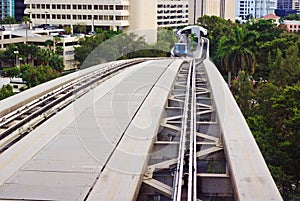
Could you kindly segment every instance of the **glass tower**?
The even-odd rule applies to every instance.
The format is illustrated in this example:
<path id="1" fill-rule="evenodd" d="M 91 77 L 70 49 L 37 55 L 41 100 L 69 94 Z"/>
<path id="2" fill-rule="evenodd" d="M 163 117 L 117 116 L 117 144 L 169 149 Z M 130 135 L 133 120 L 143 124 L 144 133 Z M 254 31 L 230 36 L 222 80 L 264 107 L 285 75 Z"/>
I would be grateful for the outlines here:
<path id="1" fill-rule="evenodd" d="M 0 18 L 3 19 L 9 16 L 14 17 L 15 17 L 15 0 L 0 0 Z"/>

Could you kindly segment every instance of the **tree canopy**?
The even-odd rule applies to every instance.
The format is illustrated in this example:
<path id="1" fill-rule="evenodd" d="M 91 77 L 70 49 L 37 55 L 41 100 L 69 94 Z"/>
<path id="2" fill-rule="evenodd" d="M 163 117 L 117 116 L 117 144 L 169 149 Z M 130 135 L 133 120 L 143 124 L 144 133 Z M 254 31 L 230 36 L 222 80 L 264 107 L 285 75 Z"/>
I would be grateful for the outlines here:
<path id="1" fill-rule="evenodd" d="M 285 200 L 293 200 L 300 195 L 299 185 L 300 179 L 299 173 L 300 159 L 300 127 L 300 61 L 300 35 L 296 33 L 290 33 L 272 23 L 270 20 L 252 20 L 245 24 L 234 24 L 214 16 L 205 16 L 198 19 L 199 24 L 208 28 L 208 36 L 213 44 L 210 48 L 211 58 L 225 77 L 224 66 L 235 72 L 240 70 L 237 77 L 233 81 L 231 89 L 237 101 L 260 148 L 273 177 L 282 195 Z M 242 56 L 237 51 L 246 53 L 251 51 L 253 55 L 243 61 L 231 55 Z M 252 69 L 244 67 L 256 67 L 252 76 L 246 74 Z M 253 56 L 257 61 L 252 63 L 249 59 Z"/>

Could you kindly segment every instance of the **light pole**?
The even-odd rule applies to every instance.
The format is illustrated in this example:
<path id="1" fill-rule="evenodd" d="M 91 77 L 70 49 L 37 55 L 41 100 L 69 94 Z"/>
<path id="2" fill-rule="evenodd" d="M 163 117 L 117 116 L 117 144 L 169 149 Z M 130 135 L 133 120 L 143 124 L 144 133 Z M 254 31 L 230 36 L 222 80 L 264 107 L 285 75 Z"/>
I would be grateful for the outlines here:
<path id="1" fill-rule="evenodd" d="M 29 16 L 29 19 L 31 19 L 31 12 L 28 12 Z M 31 30 L 31 24 L 29 22 L 29 30 Z"/>
<path id="2" fill-rule="evenodd" d="M 19 58 L 19 65 L 21 68 L 23 58 Z"/>
<path id="3" fill-rule="evenodd" d="M 18 57 L 19 51 L 17 50 L 15 50 L 14 53 L 16 55 L 15 62 L 17 67 L 19 67 L 18 63 L 19 61 Z"/>

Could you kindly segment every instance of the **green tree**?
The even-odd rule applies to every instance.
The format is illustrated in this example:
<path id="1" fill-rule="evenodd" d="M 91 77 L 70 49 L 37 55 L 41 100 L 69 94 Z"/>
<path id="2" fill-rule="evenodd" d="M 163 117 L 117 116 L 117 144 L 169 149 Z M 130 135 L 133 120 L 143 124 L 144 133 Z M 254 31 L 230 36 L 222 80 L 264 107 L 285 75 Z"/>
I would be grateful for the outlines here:
<path id="1" fill-rule="evenodd" d="M 3 71 L 4 76 L 12 78 L 14 77 L 18 77 L 19 76 L 21 72 L 20 73 L 20 68 L 18 67 L 12 67 L 8 68 L 4 68 Z"/>
<path id="2" fill-rule="evenodd" d="M 205 16 L 198 18 L 197 23 L 201 26 L 207 29 L 208 33 L 208 36 L 207 36 L 210 41 L 210 55 L 213 59 L 215 64 L 220 67 L 220 58 L 216 57 L 216 53 L 219 41 L 222 36 L 227 36 L 231 34 L 233 25 L 234 25 L 230 20 L 226 20 L 222 18 L 215 16 L 209 16 L 205 15 Z M 221 70 L 222 72 L 222 69 L 218 69 Z"/>
<path id="3" fill-rule="evenodd" d="M 298 55 L 298 48 L 294 45 L 289 47 L 286 54 L 286 58 L 283 57 L 282 54 L 281 50 L 277 49 L 277 53 L 275 57 L 275 60 L 271 65 L 272 70 L 270 74 L 270 80 L 276 85 L 282 88 L 283 88 L 287 85 L 292 85 L 297 83 L 300 79 L 300 59 Z"/>
<path id="4" fill-rule="evenodd" d="M 0 21 L 1 24 L 11 24 L 9 25 L 13 24 L 17 24 L 17 22 L 15 18 L 10 16 L 7 17 Z"/>
<path id="5" fill-rule="evenodd" d="M 298 20 L 299 22 L 300 18 L 300 14 L 290 14 L 287 16 L 283 17 L 283 20 Z"/>
<path id="6" fill-rule="evenodd" d="M 259 37 L 256 38 L 256 42 L 262 42 L 262 43 L 270 41 L 281 36 L 279 35 L 284 31 L 278 27 L 271 19 L 267 20 L 263 19 L 259 19 L 259 20 L 252 21 L 248 21 L 245 25 L 245 28 L 250 31 L 256 31 Z"/>
<path id="7" fill-rule="evenodd" d="M 74 47 L 75 51 L 75 55 L 74 56 L 75 60 L 79 62 L 79 65 L 82 65 L 85 60 L 90 53 L 103 42 L 121 33 L 113 31 L 109 31 L 101 30 L 98 29 L 96 30 L 97 34 L 87 37 L 89 36 L 84 37 L 86 38 L 80 39 L 80 46 L 78 47 Z"/>
<path id="8" fill-rule="evenodd" d="M 38 65 L 42 65 L 44 66 L 48 65 L 49 61 L 50 60 L 48 60 L 50 56 L 51 56 L 53 52 L 49 49 L 39 49 L 37 58 L 37 63 Z"/>
<path id="9" fill-rule="evenodd" d="M 59 46 L 56 46 L 55 51 L 55 53 L 59 55 L 63 55 L 63 51 L 64 51 L 63 47 Z"/>
<path id="10" fill-rule="evenodd" d="M 3 85 L 1 89 L 0 90 L 0 100 L 2 100 L 10 96 L 14 95 L 12 86 L 10 85 Z"/>
<path id="11" fill-rule="evenodd" d="M 30 27 L 30 23 L 31 25 L 32 23 L 31 19 L 27 16 L 24 16 L 22 20 L 25 24 L 26 34 L 26 39 L 25 43 L 27 44 L 28 40 L 28 24 Z"/>
<path id="12" fill-rule="evenodd" d="M 30 65 L 24 64 L 26 65 L 22 65 L 21 70 L 21 76 L 23 80 L 24 81 L 25 81 L 29 89 L 30 88 L 36 86 L 40 84 L 48 81 L 58 77 L 60 76 L 60 73 L 53 68 L 49 66 L 42 66 L 34 67 Z"/>
<path id="13" fill-rule="evenodd" d="M 15 44 L 10 44 L 6 46 L 6 50 L 2 52 L 1 57 L 2 58 L 0 58 L 3 63 L 3 66 L 8 67 L 15 66 L 16 64 L 16 54 L 14 53 L 17 49 Z"/>
<path id="14" fill-rule="evenodd" d="M 45 47 L 49 48 L 51 50 L 53 46 L 54 42 L 53 40 L 49 39 L 44 42 Z"/>
<path id="15" fill-rule="evenodd" d="M 231 71 L 235 74 L 242 70 L 251 75 L 254 71 L 256 63 L 255 55 L 250 49 L 249 47 L 255 40 L 257 36 L 256 32 L 244 32 L 242 28 L 235 26 L 233 29 L 233 34 L 228 37 L 226 36 L 221 37 L 218 47 L 217 52 L 218 55 L 221 59 L 221 63 L 222 67 L 228 71 L 228 83 L 230 86 L 231 75 Z"/>
<path id="16" fill-rule="evenodd" d="M 64 69 L 65 65 L 64 67 L 64 62 L 62 57 L 56 54 L 52 54 L 48 59 L 48 65 L 57 71 L 61 73 Z"/>
<path id="17" fill-rule="evenodd" d="M 238 73 L 238 77 L 237 80 L 234 80 L 231 89 L 235 96 L 235 98 L 244 116 L 247 117 L 249 116 L 251 111 L 250 110 L 252 106 L 251 99 L 252 101 L 253 95 L 253 84 L 249 78 L 249 76 L 244 72 L 246 71 L 241 71 Z"/>

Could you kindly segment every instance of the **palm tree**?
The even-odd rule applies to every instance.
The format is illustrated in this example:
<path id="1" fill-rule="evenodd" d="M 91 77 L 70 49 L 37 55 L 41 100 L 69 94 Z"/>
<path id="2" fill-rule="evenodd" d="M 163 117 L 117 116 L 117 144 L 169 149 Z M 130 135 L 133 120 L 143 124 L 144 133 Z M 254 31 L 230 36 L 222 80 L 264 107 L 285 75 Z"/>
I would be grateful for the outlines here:
<path id="1" fill-rule="evenodd" d="M 51 48 L 53 45 L 54 41 L 53 41 L 49 39 L 45 41 L 44 44 L 44 45 L 50 49 L 50 50 L 53 48 Z"/>
<path id="2" fill-rule="evenodd" d="M 257 37 L 257 33 L 254 31 L 249 31 L 245 33 L 242 28 L 235 26 L 233 29 L 233 35 L 229 36 L 223 36 L 220 40 L 217 53 L 221 59 L 221 66 L 225 68 L 228 72 L 228 84 L 230 87 L 231 73 L 237 74 L 237 73 L 242 70 L 251 75 L 254 71 L 256 63 L 255 54 L 247 47 L 250 47 L 250 44 L 254 43 Z"/>
<path id="3" fill-rule="evenodd" d="M 27 16 L 24 16 L 22 20 L 25 24 L 26 34 L 26 42 L 25 42 L 27 45 L 28 37 L 28 24 L 31 24 L 32 23 L 31 19 Z"/>

